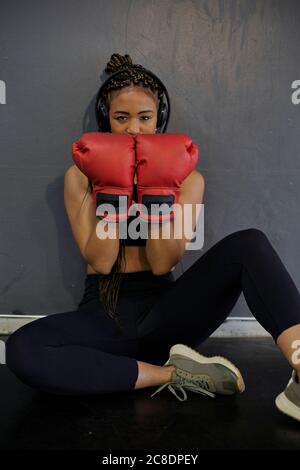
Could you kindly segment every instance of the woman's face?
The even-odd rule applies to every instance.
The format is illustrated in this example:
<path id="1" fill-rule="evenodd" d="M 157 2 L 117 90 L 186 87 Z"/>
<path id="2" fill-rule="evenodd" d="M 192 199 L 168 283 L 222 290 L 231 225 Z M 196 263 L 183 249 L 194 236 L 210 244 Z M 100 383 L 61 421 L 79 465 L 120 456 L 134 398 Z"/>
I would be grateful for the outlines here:
<path id="1" fill-rule="evenodd" d="M 151 134 L 155 133 L 157 121 L 157 105 L 158 101 L 155 96 L 149 93 L 149 95 L 142 87 L 134 86 L 129 86 L 111 93 L 111 98 L 109 110 L 109 118 L 112 133 L 121 134 L 128 134 L 134 136 L 138 134 Z"/>

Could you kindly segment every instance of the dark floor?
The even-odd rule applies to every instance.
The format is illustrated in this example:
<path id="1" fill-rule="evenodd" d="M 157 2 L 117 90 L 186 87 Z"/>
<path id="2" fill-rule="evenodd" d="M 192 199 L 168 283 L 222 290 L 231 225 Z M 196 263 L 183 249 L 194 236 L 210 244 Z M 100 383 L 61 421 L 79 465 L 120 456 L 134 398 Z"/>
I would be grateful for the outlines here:
<path id="1" fill-rule="evenodd" d="M 5 365 L 0 366 L 0 386 L 1 391 L 0 414 L 0 449 L 74 449 L 105 450 L 109 449 L 134 450 L 175 450 L 194 449 L 200 451 L 206 449 L 300 449 L 300 423 L 281 414 L 275 406 L 274 400 L 278 393 L 282 391 L 289 379 L 291 369 L 276 347 L 272 339 L 226 339 L 212 338 L 198 347 L 199 352 L 209 355 L 224 355 L 235 363 L 242 371 L 246 385 L 246 390 L 243 394 L 232 397 L 218 397 L 213 399 L 189 392 L 187 402 L 179 402 L 171 392 L 165 389 L 154 397 L 148 397 L 157 387 L 142 389 L 132 392 L 89 397 L 61 397 L 39 393 L 21 383 L 8 369 Z"/>

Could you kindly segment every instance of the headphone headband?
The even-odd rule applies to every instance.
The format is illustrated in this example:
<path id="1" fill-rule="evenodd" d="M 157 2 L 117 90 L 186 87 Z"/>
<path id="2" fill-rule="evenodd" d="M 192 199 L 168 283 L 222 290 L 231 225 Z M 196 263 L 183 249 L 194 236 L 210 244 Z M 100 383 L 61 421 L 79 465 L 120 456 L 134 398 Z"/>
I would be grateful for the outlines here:
<path id="1" fill-rule="evenodd" d="M 108 83 L 117 75 L 125 71 L 128 71 L 129 68 L 135 68 L 140 71 L 141 71 L 150 76 L 159 84 L 163 91 L 163 96 L 160 98 L 159 105 L 157 123 L 156 127 L 158 132 L 164 133 L 167 127 L 169 119 L 170 111 L 170 101 L 168 93 L 166 88 L 162 82 L 154 73 L 149 70 L 145 69 L 144 67 L 133 64 L 126 64 L 119 70 L 110 75 L 110 76 L 101 86 L 98 92 L 96 97 L 95 110 L 96 118 L 99 129 L 99 131 L 104 132 L 110 132 L 111 128 L 110 127 L 109 117 L 107 108 L 103 98 L 102 94 Z M 165 104 L 163 100 L 165 96 L 166 102 Z"/>

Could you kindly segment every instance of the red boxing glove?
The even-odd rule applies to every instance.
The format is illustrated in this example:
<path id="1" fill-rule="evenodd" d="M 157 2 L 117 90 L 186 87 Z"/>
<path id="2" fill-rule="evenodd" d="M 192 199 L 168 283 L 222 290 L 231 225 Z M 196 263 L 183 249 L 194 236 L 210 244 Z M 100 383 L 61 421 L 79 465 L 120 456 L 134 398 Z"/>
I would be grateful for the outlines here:
<path id="1" fill-rule="evenodd" d="M 138 162 L 136 171 L 137 177 L 137 190 L 140 218 L 145 221 L 161 223 L 174 220 L 175 214 L 175 208 L 170 210 L 171 206 L 178 203 L 181 183 L 192 172 L 196 165 L 198 160 L 198 147 L 193 143 L 191 138 L 185 134 L 180 133 L 178 134 L 140 134 L 135 137 L 136 143 L 136 158 Z M 152 206 L 154 204 L 163 204 L 167 204 L 168 208 L 160 211 Z M 142 204 L 146 207 L 147 211 L 140 205 Z"/>
<path id="2" fill-rule="evenodd" d="M 128 218 L 129 209 L 132 203 L 133 183 L 136 162 L 134 149 L 135 143 L 133 137 L 126 135 L 96 132 L 90 132 L 82 135 L 80 139 L 72 144 L 72 153 L 73 159 L 78 168 L 93 182 L 93 193 L 94 203 L 96 210 L 96 216 L 109 222 L 118 222 Z M 123 201 L 119 201 L 119 196 L 126 196 L 127 200 Z M 100 204 L 105 204 L 106 207 L 99 207 Z M 106 206 L 110 203 L 112 206 Z"/>

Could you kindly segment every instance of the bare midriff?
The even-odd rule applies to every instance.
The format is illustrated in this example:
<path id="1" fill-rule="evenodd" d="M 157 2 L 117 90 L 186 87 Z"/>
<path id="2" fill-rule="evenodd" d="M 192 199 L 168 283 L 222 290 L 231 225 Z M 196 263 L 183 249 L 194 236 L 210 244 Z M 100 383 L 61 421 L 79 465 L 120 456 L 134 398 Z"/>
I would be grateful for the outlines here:
<path id="1" fill-rule="evenodd" d="M 133 272 L 138 272 L 152 270 L 147 260 L 145 247 L 137 246 L 126 246 L 125 249 L 125 257 L 126 265 L 121 268 L 120 272 L 126 273 Z M 98 274 L 88 263 L 87 268 L 87 274 Z M 171 270 L 172 272 L 175 268 L 175 265 Z"/>
<path id="2" fill-rule="evenodd" d="M 121 269 L 120 272 L 137 272 L 151 270 L 151 268 L 147 260 L 145 251 L 145 247 L 135 246 L 129 246 L 125 248 L 125 260 L 126 262 Z M 87 274 L 93 274 L 97 272 L 89 265 L 87 265 Z"/>

